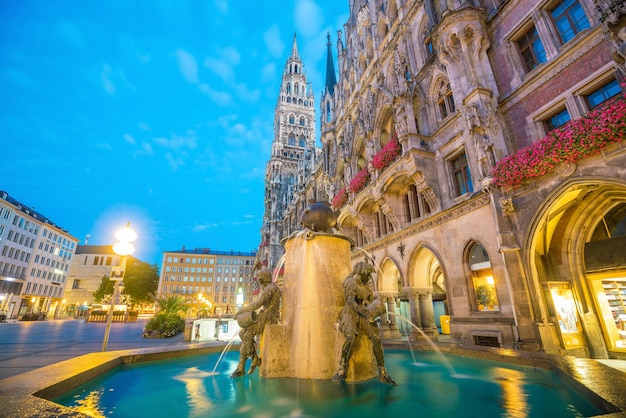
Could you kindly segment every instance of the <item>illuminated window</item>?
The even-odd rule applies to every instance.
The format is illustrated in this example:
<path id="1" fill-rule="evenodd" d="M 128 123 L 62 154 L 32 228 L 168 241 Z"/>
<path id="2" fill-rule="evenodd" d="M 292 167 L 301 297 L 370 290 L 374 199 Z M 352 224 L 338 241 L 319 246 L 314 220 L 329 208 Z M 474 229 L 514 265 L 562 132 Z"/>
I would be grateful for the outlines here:
<path id="1" fill-rule="evenodd" d="M 491 266 L 489 258 L 487 253 L 483 246 L 479 244 L 474 244 L 469 253 L 469 259 L 468 261 L 471 274 L 476 306 L 478 311 L 499 311 L 500 309 Z"/>

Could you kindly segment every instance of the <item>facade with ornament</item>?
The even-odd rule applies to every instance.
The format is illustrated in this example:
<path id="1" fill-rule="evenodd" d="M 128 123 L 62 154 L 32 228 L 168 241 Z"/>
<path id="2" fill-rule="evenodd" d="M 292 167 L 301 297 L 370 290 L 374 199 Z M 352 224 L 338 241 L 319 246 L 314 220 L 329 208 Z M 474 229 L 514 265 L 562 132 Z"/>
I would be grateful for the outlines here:
<path id="1" fill-rule="evenodd" d="M 624 98 L 626 43 L 626 10 L 621 1 L 562 0 L 558 1 L 380 1 L 350 0 L 350 18 L 337 34 L 334 50 L 329 36 L 326 84 L 320 99 L 321 150 L 305 171 L 300 170 L 280 211 L 268 211 L 262 237 L 279 252 L 280 241 L 301 228 L 298 220 L 310 200 L 329 201 L 339 210 L 339 232 L 355 240 L 353 262 L 370 257 L 380 268 L 373 287 L 386 301 L 389 314 L 380 321 L 384 338 L 420 337 L 421 331 L 432 338 L 449 332 L 452 343 L 468 347 L 491 346 L 595 358 L 626 358 L 626 168 L 626 108 Z M 268 174 L 268 205 L 278 205 Z M 275 257 L 266 259 L 271 267 L 277 267 Z"/>

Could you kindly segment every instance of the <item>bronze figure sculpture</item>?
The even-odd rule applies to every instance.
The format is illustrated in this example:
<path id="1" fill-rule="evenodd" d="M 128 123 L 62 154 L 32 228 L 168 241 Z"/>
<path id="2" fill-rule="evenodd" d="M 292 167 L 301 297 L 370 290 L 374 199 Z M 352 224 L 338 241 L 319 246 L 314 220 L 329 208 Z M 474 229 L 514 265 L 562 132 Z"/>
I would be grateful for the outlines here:
<path id="1" fill-rule="evenodd" d="M 252 359 L 251 366 L 247 374 L 252 374 L 257 367 L 261 365 L 261 359 L 257 353 L 256 342 L 256 338 L 261 339 L 266 324 L 274 324 L 278 322 L 280 302 L 282 292 L 278 286 L 271 281 L 271 273 L 267 268 L 258 273 L 257 278 L 262 289 L 257 299 L 248 305 L 243 307 L 237 312 L 235 316 L 241 328 L 239 333 L 242 343 L 240 349 L 240 355 L 238 367 L 231 375 L 232 378 L 245 375 L 245 365 L 248 358 Z M 263 308 L 262 310 L 257 313 L 258 308 Z"/>
<path id="2" fill-rule="evenodd" d="M 372 342 L 374 354 L 379 370 L 379 381 L 390 384 L 395 385 L 395 381 L 387 374 L 384 364 L 384 356 L 380 332 L 376 319 L 387 310 L 379 298 L 374 299 L 374 294 L 368 283 L 371 279 L 375 268 L 367 262 L 359 262 L 354 267 L 351 274 L 346 278 L 343 285 L 344 289 L 345 304 L 340 313 L 338 324 L 340 330 L 346 338 L 342 348 L 339 368 L 331 380 L 336 382 L 345 379 L 348 362 L 352 354 L 357 335 L 363 334 Z"/>

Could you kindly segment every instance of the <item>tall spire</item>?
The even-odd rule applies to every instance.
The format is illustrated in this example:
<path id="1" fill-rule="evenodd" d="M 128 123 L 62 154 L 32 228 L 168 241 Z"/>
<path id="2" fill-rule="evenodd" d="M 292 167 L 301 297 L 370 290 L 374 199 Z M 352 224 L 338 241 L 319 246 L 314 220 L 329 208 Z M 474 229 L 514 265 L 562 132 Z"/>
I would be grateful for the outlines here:
<path id="1" fill-rule="evenodd" d="M 331 46 L 330 33 L 328 33 L 327 38 L 327 54 L 326 73 L 326 77 L 325 86 L 328 90 L 332 96 L 334 92 L 334 87 L 337 82 L 335 72 Z"/>
<path id="2" fill-rule="evenodd" d="M 294 33 L 292 48 L 291 54 L 291 58 L 294 59 L 298 59 L 299 61 L 299 55 L 297 46 L 296 33 Z"/>

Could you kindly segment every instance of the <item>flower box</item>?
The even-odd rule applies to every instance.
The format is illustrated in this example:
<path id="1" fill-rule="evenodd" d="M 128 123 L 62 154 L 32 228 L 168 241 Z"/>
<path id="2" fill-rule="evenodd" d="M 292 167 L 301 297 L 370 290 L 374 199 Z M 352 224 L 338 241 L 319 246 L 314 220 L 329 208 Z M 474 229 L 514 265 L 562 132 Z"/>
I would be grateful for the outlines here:
<path id="1" fill-rule="evenodd" d="M 394 135 L 380 151 L 373 156 L 372 161 L 372 166 L 378 170 L 383 170 L 389 166 L 398 159 L 401 154 L 402 148 L 398 141 L 397 136 Z"/>
<path id="2" fill-rule="evenodd" d="M 570 121 L 562 126 L 551 131 L 542 139 L 500 160 L 492 170 L 493 186 L 517 186 L 530 179 L 540 177 L 555 171 L 559 166 L 565 163 L 576 163 L 587 156 L 595 154 L 612 144 L 624 141 L 626 137 L 626 99 L 622 95 L 610 101 L 604 106 L 590 112 L 580 119 Z"/>
<path id="3" fill-rule="evenodd" d="M 339 190 L 339 191 L 333 198 L 331 204 L 333 208 L 338 209 L 344 206 L 348 201 L 348 196 L 347 192 L 345 188 L 343 188 Z"/>
<path id="4" fill-rule="evenodd" d="M 371 176 L 366 166 L 360 170 L 350 182 L 349 188 L 352 193 L 358 193 L 362 190 L 370 183 Z"/>

